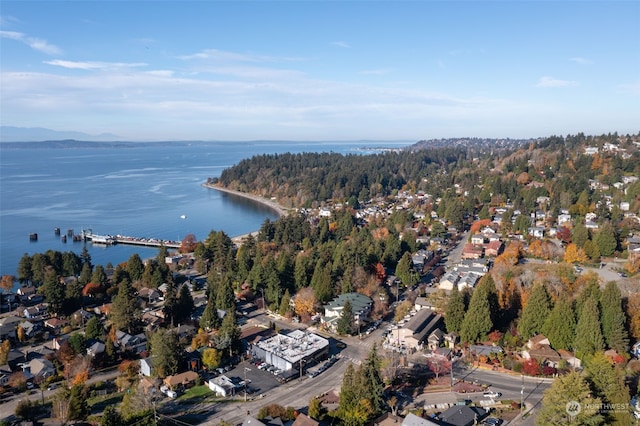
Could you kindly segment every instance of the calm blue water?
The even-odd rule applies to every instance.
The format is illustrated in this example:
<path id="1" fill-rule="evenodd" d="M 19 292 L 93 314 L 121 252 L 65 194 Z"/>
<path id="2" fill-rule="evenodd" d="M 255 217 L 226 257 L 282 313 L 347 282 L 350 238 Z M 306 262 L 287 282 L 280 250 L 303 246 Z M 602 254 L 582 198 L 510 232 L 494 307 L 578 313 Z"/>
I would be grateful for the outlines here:
<path id="1" fill-rule="evenodd" d="M 187 234 L 194 234 L 198 240 L 205 239 L 211 230 L 223 231 L 232 237 L 257 230 L 266 218 L 276 219 L 277 215 L 267 207 L 202 187 L 207 178 L 219 176 L 221 171 L 245 158 L 264 153 L 303 152 L 361 152 L 356 149 L 366 147 L 402 147 L 411 142 L 292 143 L 264 142 L 247 143 L 219 142 L 215 143 L 196 143 L 186 146 L 170 144 L 130 148 L 4 149 L 0 146 L 0 274 L 16 275 L 18 263 L 23 254 L 43 253 L 50 250 L 81 252 L 84 243 L 72 242 L 62 243 L 59 236 L 54 235 L 54 228 L 59 227 L 64 235 L 69 228 L 78 233 L 84 228 L 92 228 L 95 233 L 182 240 Z M 143 259 L 157 255 L 157 249 L 121 245 L 102 247 L 86 243 L 94 264 L 121 263 L 137 252 Z M 38 242 L 29 242 L 30 233 L 38 233 Z"/>

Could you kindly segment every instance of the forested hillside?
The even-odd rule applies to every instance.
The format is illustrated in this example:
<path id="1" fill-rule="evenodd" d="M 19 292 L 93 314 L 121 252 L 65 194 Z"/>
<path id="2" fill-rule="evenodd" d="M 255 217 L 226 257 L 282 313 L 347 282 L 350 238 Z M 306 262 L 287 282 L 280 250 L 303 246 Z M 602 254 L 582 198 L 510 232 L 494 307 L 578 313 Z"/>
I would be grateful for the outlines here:
<path id="1" fill-rule="evenodd" d="M 496 205 L 511 200 L 517 208 L 531 209 L 539 196 L 551 197 L 551 204 L 558 208 L 567 208 L 576 203 L 581 192 L 589 189 L 589 179 L 597 179 L 603 184 L 612 185 L 626 175 L 640 175 L 640 154 L 637 135 L 620 137 L 616 134 L 589 136 L 579 134 L 574 136 L 547 138 L 519 148 L 504 144 L 492 145 L 488 142 L 462 143 L 451 142 L 451 147 L 443 147 L 441 142 L 430 143 L 423 141 L 403 151 L 369 155 L 343 155 L 332 153 L 316 153 L 263 155 L 244 160 L 223 172 L 218 180 L 212 180 L 225 187 L 266 197 L 275 197 L 286 207 L 313 207 L 326 202 L 364 201 L 380 196 L 387 196 L 401 190 L 422 191 L 440 198 L 455 189 L 458 194 L 464 194 L 467 213 L 472 214 L 475 207 L 488 203 Z M 600 148 L 596 155 L 586 154 L 587 148 Z M 598 200 L 589 200 L 597 204 Z"/>

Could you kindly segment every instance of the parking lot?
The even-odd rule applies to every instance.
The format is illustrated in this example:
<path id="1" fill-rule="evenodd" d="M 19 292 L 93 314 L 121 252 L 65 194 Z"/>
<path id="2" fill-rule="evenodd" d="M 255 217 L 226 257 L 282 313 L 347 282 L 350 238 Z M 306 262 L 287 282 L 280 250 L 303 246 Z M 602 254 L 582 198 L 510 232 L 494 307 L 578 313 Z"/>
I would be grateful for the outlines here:
<path id="1" fill-rule="evenodd" d="M 239 379 L 236 381 L 244 381 L 246 376 L 247 384 L 247 389 L 250 396 L 255 397 L 266 393 L 280 385 L 279 378 L 270 372 L 257 368 L 257 366 L 251 363 L 244 361 L 239 364 L 224 374 L 232 380 Z M 242 394 L 243 390 L 237 391 Z"/>

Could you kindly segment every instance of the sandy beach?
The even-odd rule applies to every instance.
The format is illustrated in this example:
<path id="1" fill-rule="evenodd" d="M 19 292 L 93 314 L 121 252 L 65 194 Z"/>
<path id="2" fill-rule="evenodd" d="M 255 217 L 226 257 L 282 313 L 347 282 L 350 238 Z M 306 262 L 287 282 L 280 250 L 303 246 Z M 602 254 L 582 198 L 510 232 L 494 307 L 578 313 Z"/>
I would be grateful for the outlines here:
<path id="1" fill-rule="evenodd" d="M 255 195 L 218 186 L 211 184 L 205 183 L 202 185 L 208 188 L 216 190 L 240 197 L 246 198 L 256 202 L 264 205 L 274 210 L 279 216 L 283 216 L 288 214 L 288 210 L 274 201 L 260 196 Z M 258 231 L 233 237 L 232 239 L 236 244 L 240 244 L 241 242 L 246 236 L 250 235 L 257 236 Z"/>

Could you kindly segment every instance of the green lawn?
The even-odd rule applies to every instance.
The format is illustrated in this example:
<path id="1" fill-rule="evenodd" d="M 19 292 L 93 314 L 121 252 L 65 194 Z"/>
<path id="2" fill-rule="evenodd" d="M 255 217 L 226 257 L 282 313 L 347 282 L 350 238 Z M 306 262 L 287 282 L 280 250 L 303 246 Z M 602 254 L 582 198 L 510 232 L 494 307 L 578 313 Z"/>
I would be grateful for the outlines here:
<path id="1" fill-rule="evenodd" d="M 182 395 L 178 398 L 178 402 L 184 404 L 194 404 L 202 402 L 211 399 L 211 400 L 216 399 L 215 393 L 210 390 L 207 385 L 202 385 L 200 386 L 195 386 L 189 389 Z"/>

